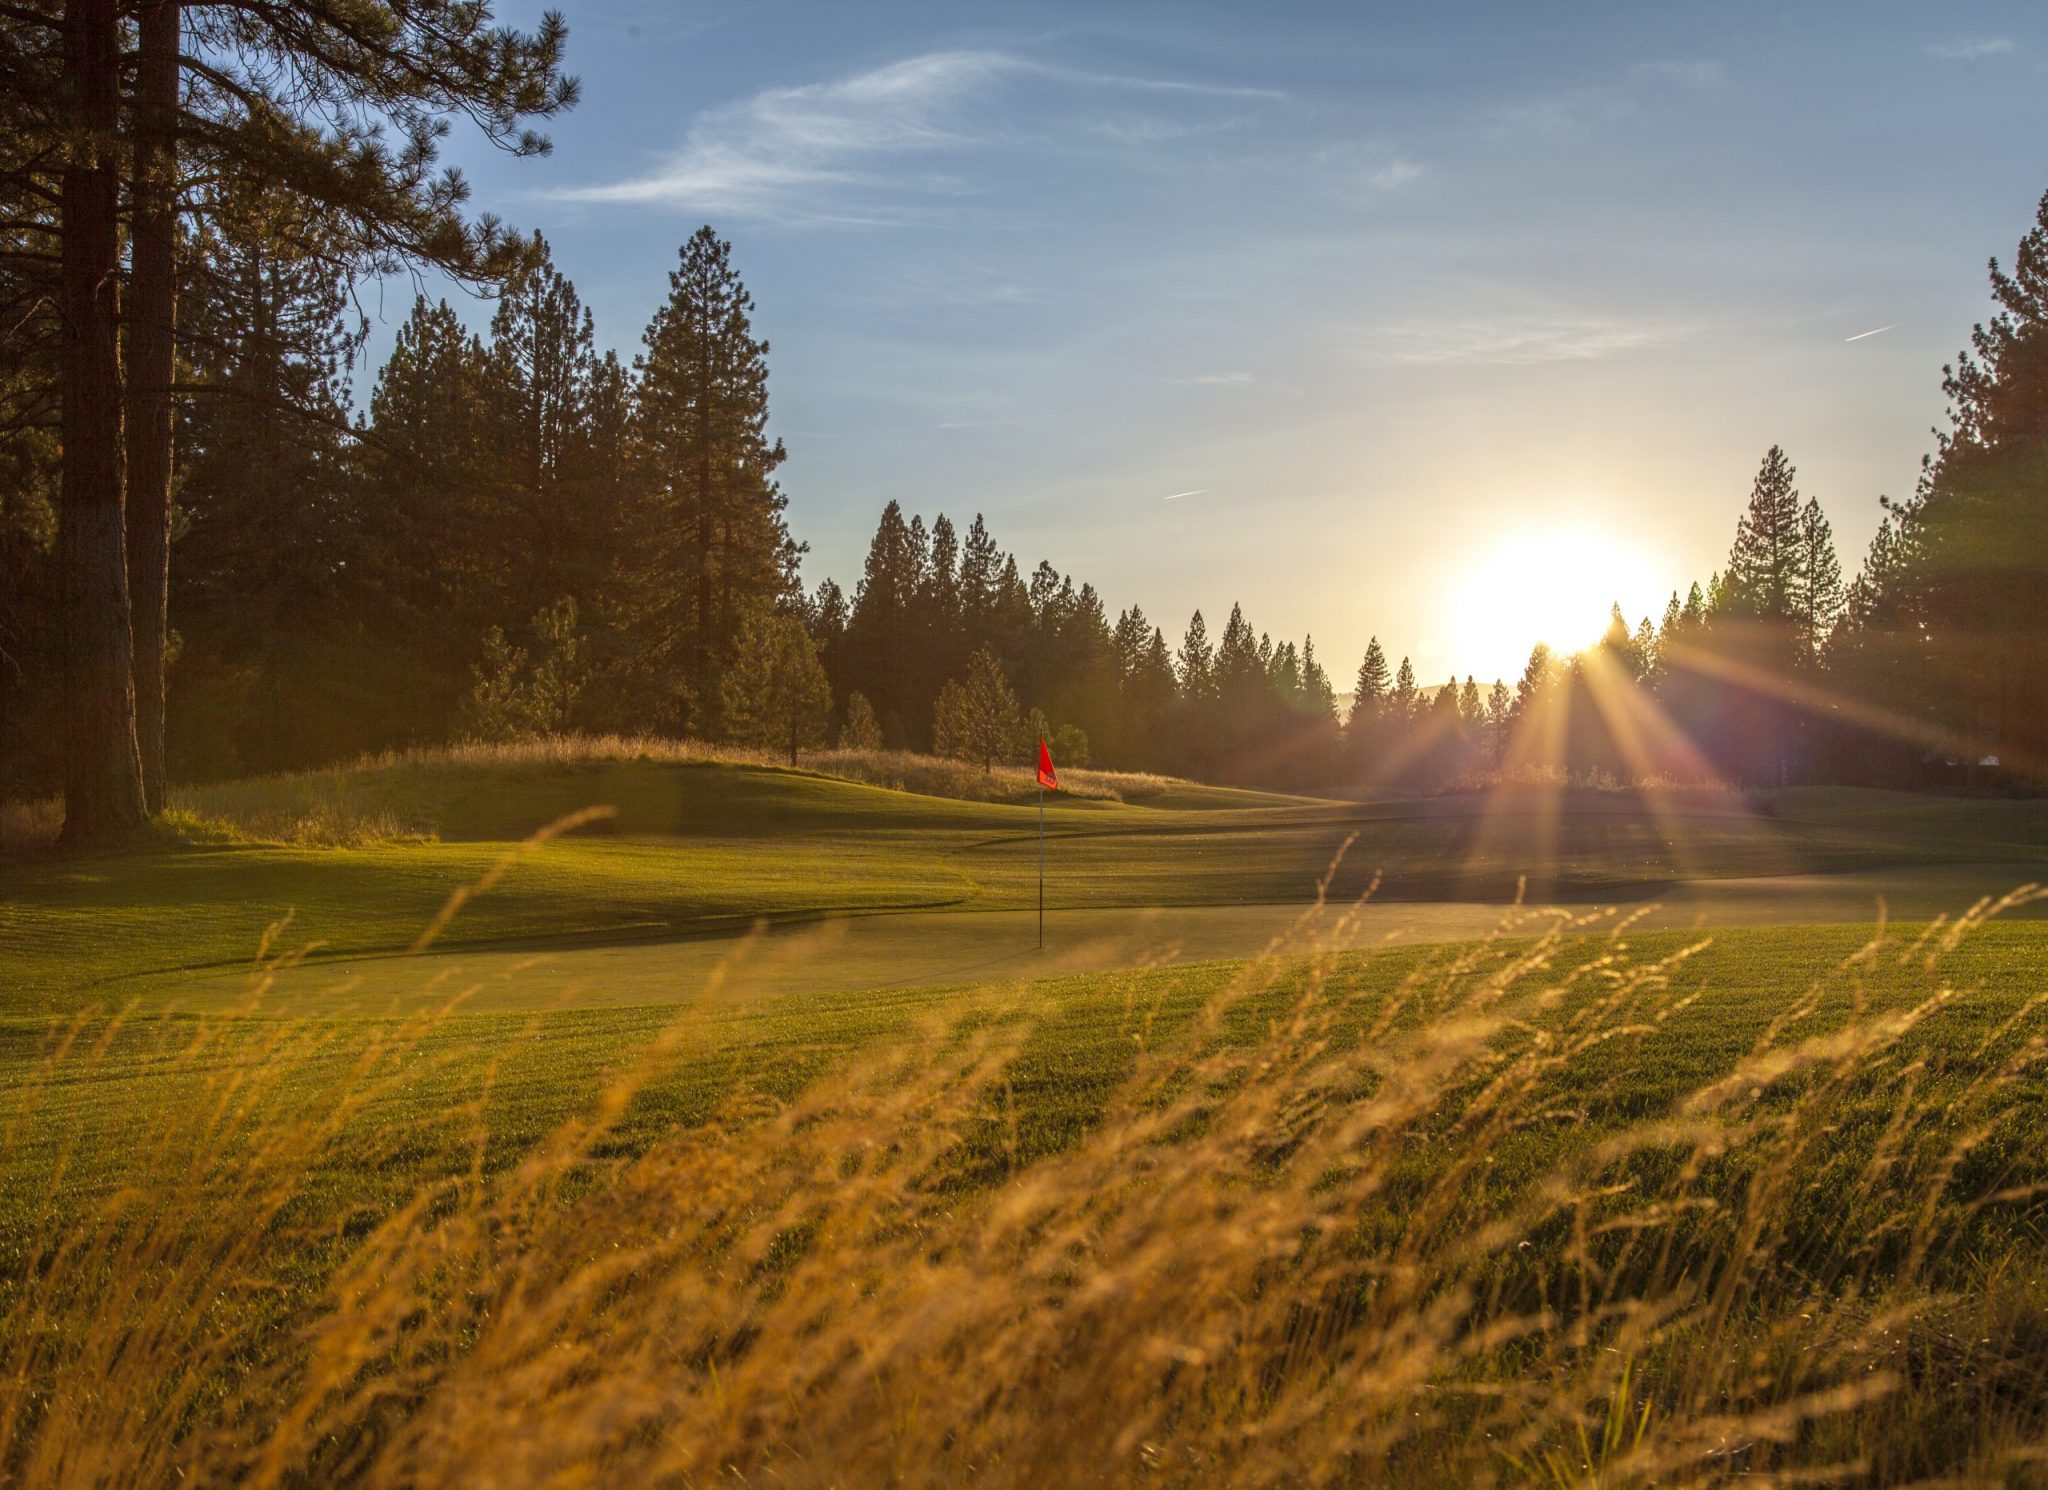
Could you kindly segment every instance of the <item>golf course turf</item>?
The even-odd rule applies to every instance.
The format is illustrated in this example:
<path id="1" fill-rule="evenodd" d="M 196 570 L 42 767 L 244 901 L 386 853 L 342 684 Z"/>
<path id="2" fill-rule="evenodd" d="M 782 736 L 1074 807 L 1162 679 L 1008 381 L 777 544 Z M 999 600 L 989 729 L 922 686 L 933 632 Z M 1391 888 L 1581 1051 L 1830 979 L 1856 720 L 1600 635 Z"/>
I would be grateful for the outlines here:
<path id="1" fill-rule="evenodd" d="M 1035 951 L 1036 817 L 1030 806 L 914 795 L 800 771 L 725 763 L 605 762 L 525 767 L 391 766 L 403 779 L 351 782 L 356 797 L 401 796 L 432 834 L 341 847 L 189 840 L 89 860 L 25 857 L 0 868 L 0 1030 L 6 1181 L 0 1223 L 1 1310 L 16 1322 L 19 1379 L 62 1383 L 67 1342 L 95 1339 L 77 1296 L 19 1282 L 64 1274 L 67 1218 L 96 1216 L 110 1267 L 139 1225 L 158 1266 L 221 1340 L 133 1431 L 190 1433 L 252 1386 L 302 1370 L 300 1332 L 330 1307 L 337 1271 L 435 1185 L 505 1186 L 576 1131 L 553 1204 L 602 1188 L 604 1165 L 646 1165 L 694 1130 L 749 1134 L 874 1062 L 943 1060 L 982 1041 L 993 1053 L 923 1162 L 921 1186 L 958 1207 L 1052 1161 L 1080 1165 L 1124 1126 L 1191 1100 L 1184 1073 L 1313 1036 L 1317 1058 L 1374 1072 L 1376 1051 L 1487 1015 L 1480 1046 L 1536 1062 L 1541 1103 L 1485 1134 L 1485 1180 L 1431 1224 L 1480 1230 L 1637 1125 L 1662 1122 L 1768 1052 L 1913 1012 L 1830 1098 L 1841 1137 L 1823 1172 L 1872 1162 L 1903 1079 L 1921 1101 L 2039 1110 L 2039 1075 L 2024 1062 L 2048 935 L 2024 902 L 1951 938 L 1936 918 L 2048 876 L 2048 808 L 2036 803 L 1948 801 L 1832 789 L 1765 794 L 1506 793 L 1356 803 L 1174 788 L 1146 798 L 1048 803 L 1048 949 Z M 1465 1052 L 1406 1123 L 1421 1144 L 1389 1168 L 1378 1230 L 1395 1237 L 1459 1164 L 1458 1114 L 1492 1109 L 1487 1060 Z M 1914 1285 L 1989 1266 L 2039 1275 L 2032 1202 L 1983 1204 Z M 199 1287 L 162 1234 L 192 1232 L 195 1203 L 251 1209 L 268 1242 L 234 1256 L 235 1287 Z M 2040 1179 L 2037 1121 L 2027 1118 L 1958 1159 L 1981 1191 L 2019 1197 Z M 1835 1277 L 1841 1218 L 1798 1198 L 1782 1206 L 1783 1248 Z M 1173 1143 L 1198 1142 L 1250 1076 L 1225 1079 L 1170 1130 Z M 1799 1108 L 1815 1055 L 1756 1078 L 1758 1096 Z M 1762 1170 L 1717 1159 L 1698 1181 L 1728 1206 Z M 416 945 L 457 889 L 482 884 L 425 948 Z M 591 806 L 610 813 L 544 842 L 534 832 Z M 30 1393 L 12 1441 L 48 1404 Z M 293 1134 L 282 1165 L 264 1135 Z"/>

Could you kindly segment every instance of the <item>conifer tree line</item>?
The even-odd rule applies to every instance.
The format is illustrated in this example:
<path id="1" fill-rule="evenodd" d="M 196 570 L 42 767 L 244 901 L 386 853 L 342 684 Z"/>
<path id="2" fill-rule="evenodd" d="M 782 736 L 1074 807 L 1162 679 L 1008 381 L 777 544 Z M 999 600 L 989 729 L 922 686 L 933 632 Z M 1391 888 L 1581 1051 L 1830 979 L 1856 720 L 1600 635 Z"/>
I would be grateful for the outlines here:
<path id="1" fill-rule="evenodd" d="M 1998 311 L 1944 375 L 1950 426 L 1847 583 L 1825 517 L 1778 448 L 1764 458 L 1724 569 L 1575 658 L 1537 648 L 1520 680 L 1425 682 L 1373 641 L 1343 707 L 1312 639 L 1272 641 L 1233 606 L 1215 636 L 1199 611 L 1177 635 L 1042 562 L 1027 573 L 985 525 L 885 509 L 859 579 L 803 590 L 768 415 L 768 350 L 729 246 L 708 226 L 687 239 L 633 354 L 609 352 L 547 243 L 468 210 L 466 184 L 436 158 L 452 120 L 515 156 L 546 152 L 542 126 L 575 103 L 559 16 L 519 32 L 470 0 L 26 0 L 0 22 L 0 796 L 61 789 L 73 842 L 118 838 L 162 806 L 165 780 L 288 768 L 448 738 L 616 729 L 747 741 L 791 758 L 825 743 L 949 750 L 990 765 L 1045 732 L 1064 760 L 1304 789 L 1429 785 L 1498 765 L 1910 784 L 2044 779 L 2048 757 L 2048 197 L 2010 269 L 1990 269 Z M 406 269 L 494 298 L 483 333 L 444 299 L 421 294 L 359 400 L 363 287 Z"/>
<path id="2" fill-rule="evenodd" d="M 949 515 L 908 517 L 894 500 L 885 507 L 851 598 L 836 580 L 825 579 L 801 604 L 839 706 L 872 710 L 884 745 L 950 753 L 942 701 L 950 684 L 966 687 L 977 670 L 993 667 L 1016 699 L 1019 726 L 1007 755 L 1023 762 L 1043 732 L 1062 763 L 1306 784 L 1334 780 L 1340 737 L 1333 686 L 1309 637 L 1298 644 L 1256 632 L 1236 605 L 1214 644 L 1198 611 L 1175 646 L 1135 604 L 1110 617 L 1098 591 L 1041 561 L 1026 575 L 1014 554 L 1001 548 L 978 513 L 962 535 Z M 1034 713 L 1046 726 L 1026 729 Z"/>

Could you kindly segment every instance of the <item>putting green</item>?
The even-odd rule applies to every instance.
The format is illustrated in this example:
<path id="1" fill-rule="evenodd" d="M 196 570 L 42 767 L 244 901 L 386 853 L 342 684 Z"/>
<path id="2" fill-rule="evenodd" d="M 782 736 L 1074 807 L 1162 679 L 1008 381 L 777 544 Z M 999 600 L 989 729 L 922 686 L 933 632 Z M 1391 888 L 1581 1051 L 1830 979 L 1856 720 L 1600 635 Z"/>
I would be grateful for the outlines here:
<path id="1" fill-rule="evenodd" d="M 1499 931 L 1528 931 L 1561 919 L 1596 929 L 1624 920 L 1647 929 L 1873 925 L 1879 918 L 1922 922 L 2026 884 L 2038 865 L 1923 866 L 1914 870 L 1705 881 L 1671 887 L 1654 899 L 1524 907 L 1475 901 L 1370 901 L 1355 905 L 1062 907 L 1049 913 L 1043 950 L 1035 910 L 880 913 L 758 925 L 745 931 L 581 947 L 458 948 L 417 957 L 392 954 L 318 961 L 276 973 L 262 1006 L 304 1013 L 360 1014 L 405 1011 L 458 998 L 478 1012 L 678 1004 L 710 995 L 720 1000 L 835 995 L 874 989 L 1001 983 L 1256 956 L 1270 948 L 1356 950 L 1378 945 L 1467 941 Z M 136 986 L 145 1007 L 198 1011 L 235 1007 L 249 997 L 250 977 L 239 969 L 142 979 Z"/>

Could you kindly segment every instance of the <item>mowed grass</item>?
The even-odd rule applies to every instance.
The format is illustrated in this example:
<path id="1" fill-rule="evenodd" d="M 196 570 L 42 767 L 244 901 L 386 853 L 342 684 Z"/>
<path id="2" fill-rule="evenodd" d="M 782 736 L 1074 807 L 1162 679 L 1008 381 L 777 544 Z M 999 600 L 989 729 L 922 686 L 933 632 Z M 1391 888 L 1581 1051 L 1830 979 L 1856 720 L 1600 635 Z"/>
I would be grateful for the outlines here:
<path id="1" fill-rule="evenodd" d="M 404 951 L 456 887 L 474 882 L 537 828 L 597 805 L 613 814 L 535 852 L 446 930 L 444 947 L 563 947 L 732 933 L 758 920 L 791 922 L 874 912 L 1014 910 L 1035 903 L 1038 817 L 1029 805 L 947 799 L 767 766 L 568 755 L 536 761 L 409 758 L 342 773 L 217 789 L 211 810 L 258 822 L 341 801 L 362 820 L 404 819 L 429 835 L 334 848 L 219 841 L 81 861 L 27 858 L 0 865 L 0 1011 L 53 1014 L 175 985 L 181 971 L 245 964 L 267 925 L 290 915 L 293 939 L 331 957 Z M 1520 793 L 1363 803 L 1317 802 L 1168 783 L 1134 801 L 1050 799 L 1047 898 L 1052 908 L 1304 904 L 1336 861 L 1331 898 L 1346 902 L 1377 882 L 1382 901 L 1636 900 L 1697 882 L 1884 871 L 1904 890 L 1928 867 L 1991 864 L 1990 890 L 2048 872 L 2048 804 L 1938 801 L 1842 790 L 1790 791 L 1758 802 L 1728 794 Z"/>
<path id="2" fill-rule="evenodd" d="M 2037 1339 L 2048 1339 L 2041 922 L 1945 929 L 1756 928 L 1701 938 L 1531 912 L 1489 943 L 1326 955 L 1337 911 L 1307 913 L 1293 945 L 1265 959 L 996 986 L 766 1001 L 717 983 L 683 1006 L 477 1017 L 447 1003 L 404 1018 L 310 1019 L 269 1007 L 261 974 L 238 1014 L 10 1024 L 0 1231 L 0 1462 L 30 1483 L 71 1479 L 444 1483 L 487 1461 L 499 1483 L 757 1477 L 781 1483 L 1671 1483 L 1823 1466 L 1856 1483 L 2007 1470 L 2048 1425 Z"/>
<path id="3" fill-rule="evenodd" d="M 1833 872 L 1904 884 L 2033 879 L 2048 835 L 2035 804 L 1941 802 L 1851 791 L 1655 800 L 1608 792 L 1337 804 L 1164 786 L 1151 798 L 1052 805 L 1055 908 L 1294 906 L 1292 931 L 1258 957 L 1075 975 L 840 989 L 799 960 L 764 982 L 757 922 L 888 916 L 908 928 L 1030 904 L 1037 854 L 1030 807 L 927 796 L 751 764 L 575 759 L 389 763 L 351 786 L 432 833 L 334 848 L 241 841 L 0 869 L 0 1483 L 454 1483 L 606 1483 L 923 1484 L 2026 1483 L 2048 1438 L 2048 1091 L 2048 927 L 2019 902 L 1954 922 L 1656 930 L 1596 902 L 1719 878 L 1799 888 Z M 712 950 L 647 1001 L 488 998 L 468 964 L 485 947 L 504 987 L 582 949 L 693 937 Z M 1419 897 L 1369 914 L 1430 916 L 1426 892 L 1513 898 L 1512 856 L 1567 908 L 1509 909 L 1491 938 L 1357 952 L 1366 888 Z M 307 958 L 405 951 L 433 927 L 436 949 L 380 963 L 375 999 L 313 997 Z M 521 838 L 597 802 L 612 813 L 544 843 Z"/>

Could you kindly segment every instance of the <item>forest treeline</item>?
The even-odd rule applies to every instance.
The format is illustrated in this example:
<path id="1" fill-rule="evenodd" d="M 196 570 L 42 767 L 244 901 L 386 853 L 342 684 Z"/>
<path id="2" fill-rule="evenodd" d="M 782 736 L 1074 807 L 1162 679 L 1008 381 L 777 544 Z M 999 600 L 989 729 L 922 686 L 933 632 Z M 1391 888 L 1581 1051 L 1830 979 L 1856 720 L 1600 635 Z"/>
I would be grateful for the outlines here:
<path id="1" fill-rule="evenodd" d="M 2048 197 L 2009 271 L 1991 264 L 1996 312 L 1942 377 L 1950 415 L 1911 497 L 1892 503 L 1855 577 L 1846 581 L 1827 520 L 1777 448 L 1764 458 L 1723 569 L 1574 658 L 1536 649 L 1520 679 L 1423 681 L 1378 643 L 1333 674 L 1311 638 L 1275 640 L 1230 605 L 1167 626 L 999 543 L 983 519 L 883 511 L 862 574 L 805 591 L 769 423 L 768 357 L 730 247 L 708 226 L 687 239 L 631 356 L 609 352 L 546 242 L 468 212 L 466 185 L 435 158 L 452 120 L 517 156 L 545 152 L 539 125 L 575 103 L 558 16 L 520 33 L 461 0 L 176 3 L 172 0 L 70 0 L 12 7 L 0 21 L 0 192 L 0 777 L 6 796 L 63 790 L 74 840 L 118 836 L 160 805 L 164 781 L 314 765 L 393 745 L 583 729 L 743 739 L 791 752 L 837 739 L 995 758 L 1047 732 L 1066 759 L 1282 787 L 1426 786 L 1499 766 L 1750 781 L 2040 781 L 2048 735 Z M 419 295 L 386 362 L 358 390 L 364 288 L 406 271 L 440 274 L 492 306 L 487 330 L 443 299 Z"/>

